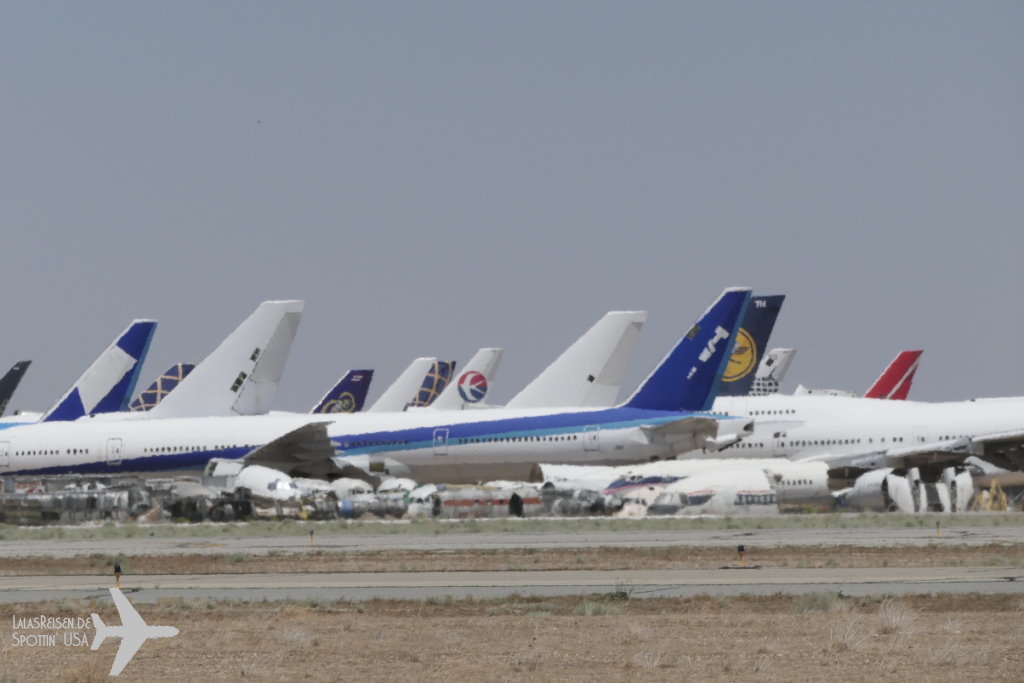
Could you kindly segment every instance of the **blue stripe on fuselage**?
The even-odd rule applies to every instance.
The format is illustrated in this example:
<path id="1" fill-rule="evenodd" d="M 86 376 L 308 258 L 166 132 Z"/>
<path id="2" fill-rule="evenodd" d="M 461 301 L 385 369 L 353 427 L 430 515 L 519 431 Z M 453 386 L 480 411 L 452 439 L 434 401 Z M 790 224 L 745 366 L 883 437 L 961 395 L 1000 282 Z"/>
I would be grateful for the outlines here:
<path id="1" fill-rule="evenodd" d="M 410 429 L 362 433 L 330 437 L 340 455 L 357 455 L 401 451 L 409 451 L 433 447 L 435 432 L 440 429 L 448 430 L 446 442 L 449 447 L 465 444 L 467 439 L 500 439 L 540 437 L 581 434 L 589 427 L 604 430 L 625 429 L 640 426 L 658 426 L 691 417 L 704 417 L 720 419 L 736 419 L 716 414 L 667 411 L 656 411 L 628 408 L 615 408 L 605 410 L 447 424 L 440 424 Z"/>

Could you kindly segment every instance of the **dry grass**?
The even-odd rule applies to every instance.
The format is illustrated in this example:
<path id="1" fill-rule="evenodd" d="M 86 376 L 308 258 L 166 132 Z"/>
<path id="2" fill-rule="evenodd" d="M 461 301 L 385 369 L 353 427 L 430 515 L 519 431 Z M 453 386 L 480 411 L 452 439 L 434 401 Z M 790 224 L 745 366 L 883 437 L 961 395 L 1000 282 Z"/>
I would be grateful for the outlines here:
<path id="1" fill-rule="evenodd" d="M 480 571 L 570 569 L 626 570 L 631 569 L 711 569 L 735 562 L 735 552 L 730 549 L 674 547 L 636 548 L 599 547 L 584 549 L 545 549 L 515 550 L 326 552 L 313 548 L 299 552 L 262 555 L 235 553 L 224 555 L 136 556 L 118 557 L 126 574 L 183 574 L 306 573 L 367 571 Z M 1024 566 L 1024 546 L 991 545 L 971 546 L 937 544 L 911 550 L 902 547 L 880 548 L 846 546 L 828 549 L 798 546 L 764 549 L 747 546 L 746 562 L 768 566 L 803 568 L 848 567 L 1019 566 Z M 116 558 L 101 554 L 66 558 L 5 558 L 0 564 L 0 576 L 39 575 L 109 575 Z"/>
<path id="2" fill-rule="evenodd" d="M 620 600 L 612 597 L 448 601 L 444 604 L 389 601 L 311 604 L 294 603 L 164 602 L 139 608 L 149 623 L 177 625 L 182 631 L 177 638 L 147 642 L 122 675 L 121 680 L 336 680 L 339 671 L 353 680 L 523 680 L 612 680 L 642 677 L 658 680 L 900 680 L 1020 680 L 1024 657 L 1019 647 L 1024 598 L 1004 595 L 955 595 L 909 596 L 896 602 L 836 596 L 828 610 L 800 611 L 798 597 L 776 595 L 759 597 Z M 104 681 L 117 645 L 106 641 L 97 653 L 85 648 L 0 648 L 0 670 L 4 681 L 69 680 Z M 0 615 L 0 638 L 9 642 L 10 615 L 100 613 L 103 619 L 117 623 L 110 604 L 68 603 L 6 605 Z M 592 608 L 589 615 L 577 613 L 585 602 L 613 608 L 613 615 Z M 893 634 L 906 634 L 902 648 L 892 649 Z"/>

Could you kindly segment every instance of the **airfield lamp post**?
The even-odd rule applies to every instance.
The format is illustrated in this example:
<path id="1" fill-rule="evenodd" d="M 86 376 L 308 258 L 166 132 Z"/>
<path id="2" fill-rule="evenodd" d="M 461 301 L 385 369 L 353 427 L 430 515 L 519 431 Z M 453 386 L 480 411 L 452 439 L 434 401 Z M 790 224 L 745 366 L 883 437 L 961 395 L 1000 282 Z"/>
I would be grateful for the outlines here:
<path id="1" fill-rule="evenodd" d="M 119 562 L 115 562 L 114 567 L 115 583 L 115 587 L 120 588 L 120 580 L 122 572 L 121 566 Z"/>
<path id="2" fill-rule="evenodd" d="M 744 566 L 744 559 L 745 545 L 738 545 L 737 549 L 738 555 L 738 562 L 739 566 Z"/>
<path id="3" fill-rule="evenodd" d="M 314 529 L 310 529 L 308 533 L 309 533 L 309 543 L 310 547 L 315 545 L 314 540 Z"/>

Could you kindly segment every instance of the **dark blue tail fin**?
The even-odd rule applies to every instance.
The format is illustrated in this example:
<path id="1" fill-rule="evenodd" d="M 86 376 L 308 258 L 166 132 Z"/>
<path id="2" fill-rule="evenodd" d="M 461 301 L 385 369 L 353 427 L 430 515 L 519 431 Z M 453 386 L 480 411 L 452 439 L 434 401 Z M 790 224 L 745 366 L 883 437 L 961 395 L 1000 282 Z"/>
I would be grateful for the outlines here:
<path id="1" fill-rule="evenodd" d="M 24 361 L 18 361 L 4 376 L 0 381 L 0 416 L 3 415 L 10 399 L 17 388 L 31 361 L 26 360 Z"/>
<path id="2" fill-rule="evenodd" d="M 736 332 L 748 306 L 751 294 L 750 288 L 729 288 L 709 307 L 698 321 L 674 347 L 623 406 L 649 410 L 705 411 L 711 407 L 736 340 Z"/>
<path id="3" fill-rule="evenodd" d="M 752 296 L 738 333 L 735 346 L 722 379 L 719 396 L 746 396 L 752 388 L 758 366 L 767 349 L 770 336 L 784 300 L 784 295 Z"/>
<path id="4" fill-rule="evenodd" d="M 160 376 L 129 405 L 129 411 L 147 411 L 155 406 L 172 390 L 195 368 L 195 364 L 187 363 L 177 363 Z"/>
<path id="5" fill-rule="evenodd" d="M 437 361 L 425 377 L 423 383 L 414 400 L 407 405 L 411 407 L 420 407 L 429 406 L 445 388 L 450 381 L 455 371 L 456 361 Z"/>
<path id="6" fill-rule="evenodd" d="M 374 370 L 349 370 L 310 412 L 314 414 L 331 413 L 353 413 L 362 410 L 373 375 Z"/>

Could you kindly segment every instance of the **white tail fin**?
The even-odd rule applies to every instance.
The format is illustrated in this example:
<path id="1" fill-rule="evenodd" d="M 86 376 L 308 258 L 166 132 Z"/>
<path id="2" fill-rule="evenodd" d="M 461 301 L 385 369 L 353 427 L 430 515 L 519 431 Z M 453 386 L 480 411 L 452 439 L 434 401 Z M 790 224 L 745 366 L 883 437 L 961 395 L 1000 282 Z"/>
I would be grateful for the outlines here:
<path id="1" fill-rule="evenodd" d="M 629 356 L 647 316 L 646 311 L 620 311 L 608 313 L 567 349 L 535 379 L 507 403 L 508 408 L 557 407 L 597 407 L 614 405 L 624 376 Z"/>
<path id="2" fill-rule="evenodd" d="M 473 357 L 454 381 L 452 381 L 429 407 L 433 409 L 446 410 L 461 410 L 468 406 L 484 401 L 503 354 L 504 350 L 500 348 L 482 348 Z"/>
<path id="3" fill-rule="evenodd" d="M 423 383 L 424 377 L 438 359 L 434 357 L 416 358 L 398 378 L 377 400 L 366 412 L 401 412 L 413 400 Z"/>
<path id="4" fill-rule="evenodd" d="M 153 418 L 246 415 L 267 413 L 277 387 L 305 306 L 302 301 L 265 301 L 156 406 L 147 413 Z"/>
<path id="5" fill-rule="evenodd" d="M 796 349 L 788 348 L 772 348 L 763 358 L 758 368 L 754 383 L 750 391 L 750 396 L 768 395 L 778 393 L 781 384 L 796 353 Z"/>

